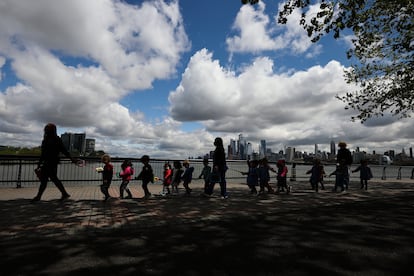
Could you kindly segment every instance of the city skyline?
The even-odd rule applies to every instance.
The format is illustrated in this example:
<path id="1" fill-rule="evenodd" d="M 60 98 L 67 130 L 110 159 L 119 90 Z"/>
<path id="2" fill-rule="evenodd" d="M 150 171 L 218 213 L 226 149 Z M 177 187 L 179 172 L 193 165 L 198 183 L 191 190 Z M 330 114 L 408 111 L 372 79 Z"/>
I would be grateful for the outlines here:
<path id="1" fill-rule="evenodd" d="M 337 153 L 338 143 L 343 140 L 334 141 L 336 140 L 331 140 L 328 145 L 315 143 L 313 151 L 302 151 L 298 150 L 294 147 L 286 145 L 282 148 L 274 150 L 267 146 L 267 142 L 265 139 L 261 139 L 259 143 L 256 143 L 256 147 L 254 147 L 252 142 L 249 142 L 248 137 L 246 137 L 242 134 L 238 134 L 238 140 L 234 139 L 230 139 L 230 142 L 227 147 L 228 154 L 229 158 L 233 158 L 246 159 L 250 155 L 257 155 L 262 158 L 267 155 L 264 153 L 282 153 L 286 155 L 288 150 L 293 150 L 293 152 L 299 152 L 310 156 L 324 153 L 325 154 L 336 155 Z M 382 152 L 368 149 L 364 150 L 363 147 L 357 146 L 354 148 L 348 147 L 348 144 L 347 147 L 351 152 L 355 153 L 364 152 L 368 154 L 390 155 L 392 157 L 397 154 L 406 154 L 412 158 L 413 152 L 412 147 L 407 148 L 408 154 L 406 153 L 406 149 L 402 148 L 400 153 L 397 149 L 390 148 Z M 322 150 L 318 145 L 325 145 Z M 260 148 L 265 147 L 264 151 Z M 245 152 L 245 147 L 247 149 Z"/>

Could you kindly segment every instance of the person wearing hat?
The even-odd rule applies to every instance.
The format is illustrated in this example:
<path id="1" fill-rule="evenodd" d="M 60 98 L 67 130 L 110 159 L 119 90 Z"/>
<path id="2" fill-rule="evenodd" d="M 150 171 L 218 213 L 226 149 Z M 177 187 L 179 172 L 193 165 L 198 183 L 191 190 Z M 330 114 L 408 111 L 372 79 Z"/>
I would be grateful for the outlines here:
<path id="1" fill-rule="evenodd" d="M 347 147 L 347 144 L 344 142 L 342 141 L 338 143 L 338 147 L 339 147 L 336 160 L 337 160 L 338 165 L 340 162 L 344 162 L 348 169 L 344 178 L 344 188 L 347 189 L 348 189 L 350 170 L 350 166 L 352 165 L 353 161 L 352 153 L 350 151 Z"/>

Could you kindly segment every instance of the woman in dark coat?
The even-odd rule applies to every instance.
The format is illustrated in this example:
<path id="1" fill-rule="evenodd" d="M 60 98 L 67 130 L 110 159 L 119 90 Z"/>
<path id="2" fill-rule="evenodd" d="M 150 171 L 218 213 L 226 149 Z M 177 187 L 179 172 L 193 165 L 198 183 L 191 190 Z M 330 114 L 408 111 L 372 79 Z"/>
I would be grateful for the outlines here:
<path id="1" fill-rule="evenodd" d="M 37 170 L 41 172 L 38 175 L 40 182 L 38 193 L 32 200 L 33 203 L 40 200 L 44 191 L 45 191 L 49 179 L 53 182 L 62 194 L 61 200 L 69 198 L 70 196 L 65 189 L 62 183 L 57 176 L 57 169 L 60 158 L 59 154 L 62 153 L 67 157 L 75 164 L 76 160 L 72 158 L 66 148 L 65 148 L 61 139 L 57 134 L 56 124 L 48 123 L 44 128 L 44 136 L 41 147 L 41 155 L 38 164 Z"/>
<path id="2" fill-rule="evenodd" d="M 214 142 L 214 144 L 216 147 L 213 157 L 213 169 L 212 173 L 211 178 L 210 188 L 207 194 L 211 195 L 213 192 L 215 183 L 219 182 L 220 183 L 221 193 L 222 198 L 228 198 L 228 196 L 226 188 L 226 183 L 225 174 L 227 170 L 226 160 L 225 156 L 225 152 L 222 139 L 223 138 L 217 137 Z"/>

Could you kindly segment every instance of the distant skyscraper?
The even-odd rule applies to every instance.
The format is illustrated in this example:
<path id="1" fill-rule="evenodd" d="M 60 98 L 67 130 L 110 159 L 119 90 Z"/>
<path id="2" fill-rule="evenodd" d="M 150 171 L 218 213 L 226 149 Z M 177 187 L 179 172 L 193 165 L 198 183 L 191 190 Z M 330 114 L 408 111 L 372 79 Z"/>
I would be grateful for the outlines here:
<path id="1" fill-rule="evenodd" d="M 77 151 L 83 155 L 86 151 L 86 134 L 84 133 L 65 133 L 60 136 L 63 142 L 63 143 L 67 150 L 71 152 L 73 151 Z"/>
<path id="2" fill-rule="evenodd" d="M 291 162 L 293 160 L 294 156 L 294 148 L 290 147 L 287 147 L 286 150 L 286 160 L 287 162 Z"/>
<path id="3" fill-rule="evenodd" d="M 318 144 L 315 144 L 314 148 L 315 146 L 314 150 L 314 154 L 317 155 L 318 153 Z"/>
<path id="4" fill-rule="evenodd" d="M 84 133 L 78 133 L 74 135 L 75 140 L 74 141 L 74 148 L 80 152 L 82 154 L 84 154 L 86 151 L 86 134 Z"/>
<path id="5" fill-rule="evenodd" d="M 61 135 L 61 138 L 63 143 L 65 147 L 68 151 L 71 151 L 72 145 L 72 140 L 71 142 L 72 138 L 71 140 L 72 134 L 70 133 L 65 133 Z"/>
<path id="6" fill-rule="evenodd" d="M 253 148 L 251 143 L 249 141 L 246 146 L 246 159 L 251 159 L 253 152 Z"/>
<path id="7" fill-rule="evenodd" d="M 86 153 L 91 153 L 95 151 L 95 139 L 86 139 L 86 147 L 85 149 Z"/>
<path id="8" fill-rule="evenodd" d="M 266 147 L 266 140 L 261 140 L 260 143 L 260 147 L 259 151 L 260 157 L 265 157 L 266 155 L 267 150 Z"/>
<path id="9" fill-rule="evenodd" d="M 336 153 L 336 145 L 334 141 L 332 140 L 330 144 L 330 151 L 331 155 L 335 155 Z"/>
<path id="10" fill-rule="evenodd" d="M 228 153 L 229 156 L 234 157 L 237 153 L 236 141 L 234 139 L 230 139 L 230 143 Z"/>
<path id="11" fill-rule="evenodd" d="M 238 152 L 240 159 L 246 159 L 246 148 L 247 146 L 246 141 L 242 134 L 239 134 L 239 138 L 238 143 L 239 141 L 238 148 Z"/>

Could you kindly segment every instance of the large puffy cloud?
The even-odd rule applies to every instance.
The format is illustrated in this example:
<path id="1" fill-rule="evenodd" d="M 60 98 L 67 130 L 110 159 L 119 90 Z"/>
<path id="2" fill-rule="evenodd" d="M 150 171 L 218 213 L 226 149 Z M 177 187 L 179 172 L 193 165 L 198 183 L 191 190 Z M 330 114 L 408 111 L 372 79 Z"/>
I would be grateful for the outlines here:
<path id="1" fill-rule="evenodd" d="M 278 25 L 277 20 L 277 11 L 275 17 L 270 19 L 268 14 L 265 13 L 265 3 L 261 0 L 258 5 L 244 5 L 240 10 L 234 22 L 233 27 L 237 34 L 229 37 L 225 40 L 229 51 L 235 53 L 251 52 L 256 53 L 264 51 L 271 51 L 288 49 L 294 53 L 304 53 L 310 50 L 309 56 L 320 53 L 320 46 L 311 43 L 306 33 L 298 23 L 301 17 L 300 10 L 294 10 L 290 16 L 286 25 L 282 26 Z M 310 6 L 311 14 L 315 13 L 319 6 L 317 5 Z"/>
<path id="2" fill-rule="evenodd" d="M 144 2 L 141 6 L 132 6 L 119 1 L 103 0 L 92 0 L 88 1 L 76 0 L 59 1 L 59 3 L 50 0 L 30 1 L 3 1 L 0 11 L 0 30 L 3 49 L 9 49 L 8 55 L 13 53 L 18 54 L 21 48 L 30 50 L 31 44 L 49 50 L 53 50 L 74 57 L 81 57 L 100 64 L 111 77 L 116 77 L 123 86 L 130 89 L 149 88 L 154 78 L 164 78 L 173 73 L 182 52 L 188 49 L 189 43 L 183 26 L 178 4 L 175 0 L 168 4 L 161 1 Z"/>
<path id="3" fill-rule="evenodd" d="M 212 53 L 204 49 L 195 54 L 191 59 L 182 77 L 182 81 L 175 91 L 170 95 L 171 109 L 171 114 L 175 119 L 184 121 L 197 120 L 204 121 L 207 127 L 213 131 L 225 130 L 229 120 L 234 129 L 250 131 L 265 128 L 271 125 L 282 125 L 294 122 L 299 122 L 309 119 L 309 114 L 320 114 L 324 116 L 331 112 L 342 115 L 346 113 L 340 103 L 334 99 L 335 94 L 344 91 L 349 88 L 343 79 L 343 68 L 337 61 L 332 61 L 324 67 L 318 66 L 313 67 L 306 71 L 301 71 L 290 74 L 274 74 L 273 69 L 273 61 L 267 58 L 257 58 L 251 65 L 244 67 L 239 75 L 220 66 L 218 60 L 213 60 Z M 254 124 L 245 124 L 249 117 L 254 119 Z"/>
<path id="4" fill-rule="evenodd" d="M 287 73 L 275 73 L 275 63 L 267 57 L 257 58 L 249 65 L 236 72 L 220 66 L 219 60 L 214 60 L 211 52 L 204 49 L 196 53 L 191 59 L 182 77 L 181 83 L 170 95 L 169 99 L 171 104 L 170 111 L 174 119 L 184 121 L 201 120 L 208 131 L 232 134 L 242 133 L 253 141 L 257 142 L 262 139 L 268 140 L 270 145 L 287 145 L 308 148 L 317 142 L 324 142 L 328 145 L 331 139 L 343 139 L 364 145 L 368 145 L 377 138 L 388 144 L 395 142 L 395 134 L 402 127 L 409 128 L 409 120 L 384 119 L 378 118 L 375 129 L 369 124 L 364 125 L 359 123 L 351 122 L 352 111 L 346 110 L 344 104 L 335 98 L 336 95 L 355 90 L 357 88 L 347 84 L 343 77 L 344 67 L 338 62 L 334 60 L 323 66 L 314 66 L 306 70 Z M 399 143 L 409 145 L 408 135 Z"/>
<path id="5" fill-rule="evenodd" d="M 37 145 L 42 136 L 42 125 L 47 122 L 54 122 L 67 131 L 87 131 L 88 135 L 106 141 L 106 136 L 114 140 L 116 145 L 123 145 L 127 142 L 151 145 L 157 144 L 160 138 L 152 125 L 139 110 L 133 111 L 119 104 L 122 98 L 133 91 L 150 88 L 154 80 L 168 78 L 174 75 L 182 53 L 189 50 L 190 44 L 183 26 L 183 20 L 180 13 L 178 1 L 152 1 L 144 2 L 140 5 L 129 5 L 124 2 L 109 0 L 71 0 L 55 2 L 51 0 L 29 1 L 7 1 L 0 2 L 0 62 L 1 76 L 7 73 L 15 76 L 16 83 L 4 87 L 0 94 L 0 144 Z M 156 127 L 172 127 L 171 123 L 167 120 Z M 177 122 L 174 126 L 179 133 L 180 124 Z M 135 137 L 136 141 L 131 141 L 129 137 Z"/>

